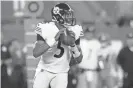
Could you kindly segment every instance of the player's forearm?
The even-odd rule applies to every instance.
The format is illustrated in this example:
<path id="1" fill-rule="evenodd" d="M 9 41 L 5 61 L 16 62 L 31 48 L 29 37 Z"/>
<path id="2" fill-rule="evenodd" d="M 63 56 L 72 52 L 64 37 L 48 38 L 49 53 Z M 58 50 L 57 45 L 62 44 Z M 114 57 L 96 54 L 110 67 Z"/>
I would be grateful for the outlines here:
<path id="1" fill-rule="evenodd" d="M 81 52 L 79 56 L 74 58 L 75 59 L 77 63 L 75 64 L 79 64 L 82 60 L 83 56 Z"/>
<path id="2" fill-rule="evenodd" d="M 83 56 L 80 48 L 76 45 L 73 47 L 71 47 L 71 49 L 73 53 L 72 52 L 73 58 L 78 62 L 76 63 L 80 63 L 82 60 Z"/>
<path id="3" fill-rule="evenodd" d="M 82 53 L 77 57 L 76 58 L 72 56 L 71 59 L 70 64 L 68 65 L 73 66 L 80 63 L 81 62 L 83 57 Z"/>
<path id="4" fill-rule="evenodd" d="M 50 47 L 50 46 L 46 44 L 41 44 L 43 45 L 36 45 L 34 49 L 33 50 L 33 56 L 36 58 L 40 56 L 46 52 Z"/>

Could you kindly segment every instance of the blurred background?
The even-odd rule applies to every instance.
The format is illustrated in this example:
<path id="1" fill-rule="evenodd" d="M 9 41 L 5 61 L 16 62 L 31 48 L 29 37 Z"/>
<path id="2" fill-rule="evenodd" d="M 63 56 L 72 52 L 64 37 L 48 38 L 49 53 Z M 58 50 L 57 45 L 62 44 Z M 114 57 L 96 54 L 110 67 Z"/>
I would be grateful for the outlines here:
<path id="1" fill-rule="evenodd" d="M 51 8 L 58 3 L 63 2 L 65 1 L 26 1 L 22 0 L 18 1 L 14 0 L 15 1 L 1 1 L 1 51 L 2 49 L 1 58 L 1 68 L 2 74 L 1 78 L 2 78 L 1 82 L 4 87 L 2 88 L 10 88 L 12 87 L 5 87 L 8 85 L 3 83 L 8 81 L 7 80 L 9 79 L 13 82 L 9 84 L 13 84 L 15 85 L 11 88 L 20 88 L 20 84 L 23 88 L 32 88 L 32 86 L 35 70 L 38 63 L 39 59 L 34 58 L 32 55 L 32 51 L 34 46 L 34 42 L 36 41 L 36 34 L 34 33 L 34 29 L 37 23 L 43 21 L 51 21 Z M 133 2 L 131 1 L 66 1 L 74 10 L 74 14 L 78 23 L 79 23 L 83 26 L 84 32 L 91 32 L 90 31 L 90 29 L 94 29 L 96 37 L 102 36 L 99 34 L 101 33 L 105 33 L 110 36 L 110 41 L 116 40 L 121 43 L 119 44 L 120 48 L 122 48 L 122 46 L 126 44 L 126 34 L 129 33 L 133 32 Z M 83 83 L 79 81 L 79 82 L 75 81 L 72 79 L 70 79 L 69 84 L 74 86 L 67 87 L 70 88 L 80 88 Z M 77 81 L 79 78 L 81 81 L 80 77 L 82 74 L 83 69 L 79 69 L 80 67 L 78 66 L 73 68 L 75 68 L 80 73 L 76 74 L 74 73 L 75 69 L 72 69 L 72 71 L 70 74 L 73 72 L 75 75 L 69 78 L 75 77 Z M 101 88 L 116 88 L 114 87 L 103 87 L 103 85 Z M 88 87 L 91 88 L 98 88 L 100 87 Z M 117 51 L 117 55 L 119 53 L 120 49 Z M 90 35 L 88 34 L 87 33 L 85 37 Z M 121 80 L 123 79 L 119 77 L 120 81 Z M 116 84 L 120 86 L 120 83 Z M 100 84 L 101 81 L 97 82 Z M 116 56 L 115 59 L 116 61 Z M 107 73 L 102 73 L 105 74 Z"/>

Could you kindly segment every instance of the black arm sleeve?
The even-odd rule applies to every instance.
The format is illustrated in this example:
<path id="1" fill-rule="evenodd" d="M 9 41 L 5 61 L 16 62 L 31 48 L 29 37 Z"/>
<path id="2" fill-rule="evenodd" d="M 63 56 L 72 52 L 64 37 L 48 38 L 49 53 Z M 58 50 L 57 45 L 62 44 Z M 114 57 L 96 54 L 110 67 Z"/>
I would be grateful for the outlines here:
<path id="1" fill-rule="evenodd" d="M 82 61 L 82 54 L 78 57 L 76 58 L 72 57 L 74 56 L 72 55 L 69 65 L 72 66 L 78 64 Z M 76 45 L 80 45 L 80 38 L 76 40 L 75 43 Z M 81 49 L 78 50 L 82 53 L 81 50 Z"/>
<path id="2" fill-rule="evenodd" d="M 42 37 L 42 35 L 41 37 L 38 33 L 37 36 L 37 41 L 42 40 L 40 41 L 45 41 Z"/>
<path id="3" fill-rule="evenodd" d="M 76 40 L 75 43 L 76 45 L 80 45 L 80 38 Z"/>

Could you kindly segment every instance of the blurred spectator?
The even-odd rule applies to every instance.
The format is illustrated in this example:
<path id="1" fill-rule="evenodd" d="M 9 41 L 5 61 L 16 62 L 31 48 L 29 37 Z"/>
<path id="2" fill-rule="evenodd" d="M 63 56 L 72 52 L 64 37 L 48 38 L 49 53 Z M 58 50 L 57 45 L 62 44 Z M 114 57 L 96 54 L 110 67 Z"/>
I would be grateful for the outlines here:
<path id="1" fill-rule="evenodd" d="M 100 43 L 99 42 L 95 37 L 95 33 L 96 29 L 94 27 L 90 27 L 90 28 L 86 30 L 84 36 L 85 34 L 84 38 L 81 39 L 81 48 L 83 55 L 83 59 L 81 63 L 80 62 L 79 67 L 82 71 L 83 72 L 79 75 L 78 79 L 79 83 L 78 84 L 78 88 L 98 88 L 98 72 L 97 67 L 98 69 L 98 64 L 97 51 L 98 51 L 100 47 Z"/>
<path id="2" fill-rule="evenodd" d="M 19 65 L 24 67 L 25 65 L 26 67 L 25 54 L 23 50 L 23 48 L 19 41 L 17 39 L 13 39 L 12 41 L 11 39 L 11 43 L 10 41 L 11 45 L 9 49 L 10 53 L 12 57 L 12 61 L 13 59 L 12 64 L 12 65 L 16 66 Z"/>
<path id="3" fill-rule="evenodd" d="M 25 65 L 25 56 L 23 52 L 22 53 L 22 48 L 20 46 L 19 42 L 16 40 L 11 40 L 11 41 L 7 43 L 3 43 L 1 46 L 1 58 L 2 62 L 1 67 L 2 74 L 1 75 L 1 87 L 4 88 L 27 88 L 26 76 L 25 67 L 26 63 Z"/>
<path id="4" fill-rule="evenodd" d="M 13 86 L 13 88 L 27 88 L 26 73 L 26 69 L 25 68 L 26 64 L 25 57 L 25 53 L 23 52 L 23 48 L 19 42 L 18 40 L 14 39 L 12 40 L 11 40 L 9 49 L 12 60 L 12 65 L 13 69 L 11 77 L 11 82 Z"/>
<path id="5" fill-rule="evenodd" d="M 122 68 L 124 72 L 124 79 L 123 88 L 132 88 L 133 86 L 133 33 L 129 33 L 127 36 L 127 46 L 126 46 L 123 48 L 122 49 L 119 54 L 118 56 L 118 60 L 117 58 L 118 62 Z"/>
<path id="6" fill-rule="evenodd" d="M 122 42 L 118 40 L 110 40 L 110 39 L 109 35 L 105 34 L 101 34 L 103 35 L 100 35 L 99 40 L 101 44 L 101 47 L 99 53 L 99 66 L 101 69 L 100 75 L 101 79 L 101 88 L 112 88 L 116 87 L 117 88 L 118 86 L 118 80 L 117 82 L 118 78 L 118 70 L 117 72 L 118 65 L 116 63 L 116 59 L 119 51 L 122 47 Z"/>
<path id="7" fill-rule="evenodd" d="M 3 34 L 1 32 L 1 88 L 12 88 L 10 81 L 10 77 L 9 77 L 11 74 L 12 69 L 11 66 L 12 61 L 11 56 L 9 50 L 10 44 L 5 42 Z"/>
<path id="8" fill-rule="evenodd" d="M 99 82 L 101 83 L 101 87 L 99 88 L 106 88 L 104 87 L 111 88 L 108 84 L 108 80 L 110 77 L 110 64 L 109 66 L 110 62 L 109 58 L 110 60 L 111 48 L 111 43 L 108 35 L 104 33 L 103 34 L 102 32 L 98 38 L 100 43 L 100 48 L 98 54 L 98 59 L 99 61 L 98 62 L 100 71 L 101 69 L 100 74 L 100 81 Z M 110 84 L 112 85 L 111 82 Z"/>
<path id="9" fill-rule="evenodd" d="M 117 88 L 121 88 L 123 83 L 123 71 L 121 67 L 117 62 L 117 58 L 119 53 L 123 46 L 123 42 L 120 40 L 112 40 L 111 43 L 111 73 L 112 79 L 113 77 L 115 81 L 114 82 L 114 86 Z"/>
<path id="10" fill-rule="evenodd" d="M 130 27 L 131 26 L 132 28 L 132 24 L 133 16 L 128 14 L 129 15 L 125 14 L 127 15 L 120 16 L 117 20 L 116 22 L 119 27 L 129 26 Z"/>

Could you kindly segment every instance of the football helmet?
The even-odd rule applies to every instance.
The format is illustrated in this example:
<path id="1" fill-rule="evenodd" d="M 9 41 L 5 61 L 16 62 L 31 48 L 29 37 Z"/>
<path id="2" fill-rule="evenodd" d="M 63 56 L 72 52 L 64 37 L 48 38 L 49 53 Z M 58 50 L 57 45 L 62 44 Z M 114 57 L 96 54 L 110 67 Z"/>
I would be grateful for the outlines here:
<path id="1" fill-rule="evenodd" d="M 63 25 L 72 26 L 76 24 L 76 20 L 74 16 L 73 11 L 69 5 L 65 3 L 60 3 L 56 5 L 52 8 L 51 15 L 52 13 L 52 19 L 53 21 L 57 21 L 59 23 Z"/>
<path id="2" fill-rule="evenodd" d="M 127 38 L 130 39 L 132 39 L 133 37 L 133 32 L 132 34 L 131 32 L 127 34 Z"/>
<path id="3" fill-rule="evenodd" d="M 109 34 L 105 33 L 100 33 L 98 39 L 100 42 L 102 47 L 106 47 L 110 45 L 111 44 L 111 40 Z"/>

